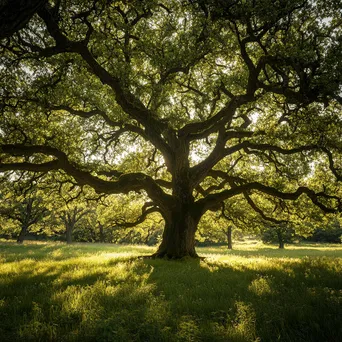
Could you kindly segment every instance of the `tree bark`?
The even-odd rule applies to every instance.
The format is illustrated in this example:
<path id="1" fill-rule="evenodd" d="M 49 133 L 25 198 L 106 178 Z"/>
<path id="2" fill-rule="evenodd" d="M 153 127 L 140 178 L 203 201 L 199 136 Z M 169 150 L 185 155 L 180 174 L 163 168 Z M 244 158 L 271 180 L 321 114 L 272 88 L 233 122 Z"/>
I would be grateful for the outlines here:
<path id="1" fill-rule="evenodd" d="M 283 249 L 285 248 L 285 244 L 282 232 L 279 230 L 277 230 L 277 234 L 279 246 L 279 249 Z"/>
<path id="2" fill-rule="evenodd" d="M 179 139 L 175 137 L 170 137 L 175 152 L 172 159 L 167 161 L 167 165 L 169 165 L 172 176 L 172 194 L 173 200 L 170 208 L 163 208 L 162 214 L 165 221 L 165 225 L 161 243 L 157 251 L 153 256 L 162 258 L 179 259 L 186 257 L 190 257 L 197 258 L 198 256 L 195 250 L 195 235 L 201 214 L 199 207 L 195 206 L 193 194 L 193 184 L 189 162 L 189 142 L 183 139 Z"/>
<path id="3" fill-rule="evenodd" d="M 66 240 L 67 244 L 71 244 L 72 242 L 72 235 L 73 227 L 69 226 L 67 226 L 66 229 Z"/>
<path id="4" fill-rule="evenodd" d="M 99 222 L 98 221 L 99 231 L 99 239 L 100 243 L 105 243 L 104 225 Z"/>
<path id="5" fill-rule="evenodd" d="M 21 230 L 18 236 L 17 241 L 18 244 L 22 244 L 25 238 L 28 227 L 24 225 L 21 228 Z"/>
<path id="6" fill-rule="evenodd" d="M 233 249 L 232 242 L 232 226 L 230 226 L 232 225 L 228 226 L 227 233 L 227 239 L 228 245 L 228 249 L 231 250 Z"/>
<path id="7" fill-rule="evenodd" d="M 198 256 L 195 250 L 195 235 L 197 228 L 198 223 L 198 219 L 194 218 L 187 210 L 183 210 L 179 212 L 173 212 L 171 218 L 166 221 L 161 243 L 159 247 L 157 252 L 152 256 L 155 257 L 162 258 L 164 257 L 172 259 L 180 259 L 184 257 L 192 257 L 197 258 Z"/>

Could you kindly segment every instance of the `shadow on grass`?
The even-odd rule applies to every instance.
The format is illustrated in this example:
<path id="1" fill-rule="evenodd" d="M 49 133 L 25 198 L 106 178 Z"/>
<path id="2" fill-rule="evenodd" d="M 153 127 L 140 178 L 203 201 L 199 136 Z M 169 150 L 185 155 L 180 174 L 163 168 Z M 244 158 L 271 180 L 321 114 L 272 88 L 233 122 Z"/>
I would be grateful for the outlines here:
<path id="1" fill-rule="evenodd" d="M 198 252 L 202 255 L 218 254 L 226 256 L 234 255 L 246 257 L 256 257 L 279 258 L 292 258 L 315 257 L 321 257 L 325 256 L 330 257 L 342 257 L 342 244 L 335 249 L 334 247 L 322 248 L 313 245 L 312 247 L 306 245 L 305 248 L 300 248 L 296 246 L 291 246 L 287 248 L 283 249 L 276 248 L 272 247 L 266 247 L 251 249 L 237 249 L 229 250 L 225 248 L 208 248 L 204 247 L 202 248 L 198 248 Z"/>
<path id="2" fill-rule="evenodd" d="M 56 250 L 42 247 L 21 251 L 15 249 L 16 259 L 0 265 L 0 335 L 3 341 L 258 341 L 340 341 L 342 336 L 341 326 L 342 272 L 341 261 L 327 258 L 307 258 L 295 261 L 282 261 L 271 259 L 260 265 L 246 258 L 237 263 L 232 259 L 228 262 L 190 260 L 186 261 L 143 260 L 135 257 L 105 257 L 77 247 L 71 258 L 68 250 L 63 249 L 57 260 L 51 257 Z M 32 259 L 27 259 L 26 251 L 32 251 Z"/>
<path id="3" fill-rule="evenodd" d="M 229 341 L 255 341 L 259 338 L 263 341 L 341 341 L 342 333 L 340 321 L 342 317 L 341 300 L 342 288 L 342 275 L 336 273 L 336 267 L 342 267 L 341 262 L 326 268 L 326 260 L 312 260 L 308 259 L 296 264 L 283 265 L 280 269 L 276 262 L 263 269 L 251 267 L 249 263 L 235 267 L 214 262 L 189 263 L 184 265 L 173 261 L 166 268 L 163 262 L 151 262 L 154 268 L 149 280 L 157 285 L 157 290 L 169 303 L 171 312 L 179 319 L 177 328 L 178 332 L 182 330 L 182 319 L 192 322 L 192 330 L 187 332 L 188 336 L 186 340 Z"/>

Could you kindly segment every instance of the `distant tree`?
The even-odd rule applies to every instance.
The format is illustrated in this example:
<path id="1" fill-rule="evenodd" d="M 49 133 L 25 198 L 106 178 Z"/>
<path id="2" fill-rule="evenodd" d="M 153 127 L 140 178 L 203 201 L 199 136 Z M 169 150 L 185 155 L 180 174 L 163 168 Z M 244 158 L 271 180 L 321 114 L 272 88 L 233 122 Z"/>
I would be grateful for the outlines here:
<path id="1" fill-rule="evenodd" d="M 90 212 L 89 210 L 83 207 L 81 207 L 76 204 L 76 205 L 67 206 L 66 208 L 60 211 L 60 218 L 64 224 L 66 233 L 66 241 L 68 244 L 72 243 L 72 234 L 76 225 L 79 223 L 82 218 Z"/>
<path id="2" fill-rule="evenodd" d="M 321 223 L 320 225 L 316 225 L 313 230 L 311 235 L 306 238 L 307 241 L 309 241 L 327 243 L 342 243 L 342 228 L 339 220 L 337 219 L 331 219 L 330 222 Z"/>
<path id="3" fill-rule="evenodd" d="M 284 224 L 275 225 L 267 224 L 264 229 L 262 235 L 262 241 L 265 243 L 278 243 L 278 247 L 281 249 L 285 249 L 285 243 L 289 243 L 293 242 L 295 236 L 295 232 L 293 228 L 288 225 Z"/>
<path id="4" fill-rule="evenodd" d="M 230 218 L 226 213 L 223 214 L 227 207 L 223 207 L 221 212 L 212 213 L 208 213 L 202 217 L 199 226 L 199 231 L 197 236 L 200 243 L 210 244 L 225 243 L 228 249 L 233 249 L 233 238 L 240 238 L 245 234 L 251 233 L 254 230 L 244 222 L 238 221 L 238 210 L 235 211 L 234 218 Z"/>
<path id="5" fill-rule="evenodd" d="M 233 249 L 232 235 L 233 225 L 231 225 L 231 224 L 227 226 L 223 231 L 225 234 L 227 238 L 227 243 L 228 249 Z"/>
<path id="6" fill-rule="evenodd" d="M 100 221 L 99 220 L 95 223 L 97 223 L 98 231 L 99 229 L 99 242 L 104 243 L 106 242 L 105 228 L 104 224 Z"/>
<path id="7" fill-rule="evenodd" d="M 1 200 L 0 214 L 4 217 L 12 220 L 19 223 L 20 227 L 20 231 L 17 237 L 17 242 L 22 244 L 31 226 L 35 225 L 42 221 L 49 213 L 49 211 L 44 200 L 42 196 L 35 192 L 27 194 L 23 195 L 17 195 L 12 193 L 12 196 L 6 198 Z"/>

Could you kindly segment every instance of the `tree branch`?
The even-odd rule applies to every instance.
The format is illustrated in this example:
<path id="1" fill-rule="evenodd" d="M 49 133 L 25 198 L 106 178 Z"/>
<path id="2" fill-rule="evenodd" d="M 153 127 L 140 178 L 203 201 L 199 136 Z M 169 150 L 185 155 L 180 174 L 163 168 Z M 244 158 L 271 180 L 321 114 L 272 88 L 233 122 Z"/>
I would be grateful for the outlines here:
<path id="1" fill-rule="evenodd" d="M 57 158 L 56 160 L 40 164 L 28 163 L 0 163 L 0 171 L 15 170 L 20 170 L 40 172 L 44 172 L 61 169 L 74 178 L 80 186 L 85 185 L 90 185 L 98 192 L 109 194 L 120 193 L 127 193 L 131 191 L 139 192 L 141 190 L 145 190 L 153 201 L 162 207 L 167 208 L 172 201 L 171 196 L 166 194 L 151 177 L 141 173 L 131 173 L 121 175 L 117 181 L 107 181 L 99 178 L 86 171 L 80 169 L 80 167 L 69 161 L 65 153 L 56 148 L 37 145 L 33 146 L 15 145 L 1 145 L 0 152 L 15 156 L 31 156 L 38 153 Z"/>
<path id="2" fill-rule="evenodd" d="M 40 8 L 46 4 L 47 0 L 5 0 L 0 2 L 0 39 L 8 38 L 21 29 L 25 26 L 36 12 Z"/>
<path id="3" fill-rule="evenodd" d="M 50 11 L 45 7 L 38 12 L 40 16 L 44 21 L 50 34 L 56 41 L 56 48 L 58 53 L 65 52 L 73 52 L 79 54 L 88 65 L 92 71 L 92 73 L 98 77 L 102 83 L 107 85 L 113 90 L 116 95 L 116 101 L 126 113 L 145 127 L 145 133 L 148 138 L 162 153 L 167 159 L 172 159 L 172 151 L 168 145 L 162 137 L 162 135 L 165 131 L 170 129 L 166 123 L 158 120 L 156 115 L 144 106 L 142 102 L 125 88 L 121 84 L 119 79 L 111 74 L 97 62 L 87 47 L 86 42 L 75 42 L 71 41 L 65 36 L 64 36 Z"/>
<path id="4" fill-rule="evenodd" d="M 268 216 L 259 208 L 248 194 L 247 192 L 243 192 L 243 194 L 248 203 L 254 211 L 258 213 L 264 220 L 277 224 L 285 223 L 289 222 L 286 220 L 279 220 L 272 217 Z"/>
<path id="5" fill-rule="evenodd" d="M 300 187 L 294 192 L 282 192 L 273 187 L 267 186 L 262 184 L 258 182 L 253 182 L 249 183 L 246 183 L 238 186 L 234 186 L 230 189 L 221 191 L 220 193 L 212 194 L 209 195 L 205 198 L 198 200 L 197 203 L 198 207 L 204 212 L 208 210 L 212 207 L 216 207 L 220 203 L 229 198 L 233 197 L 242 193 L 251 191 L 256 190 L 269 195 L 286 200 L 296 200 L 303 194 L 307 195 L 313 203 L 325 212 L 331 213 L 335 213 L 342 210 L 342 203 L 341 199 L 335 196 L 331 196 L 322 192 L 316 193 L 312 190 L 306 187 Z M 321 197 L 326 199 L 335 200 L 339 203 L 336 208 L 328 207 L 319 201 Z"/>
<path id="6" fill-rule="evenodd" d="M 328 157 L 329 163 L 329 167 L 332 172 L 338 181 L 342 181 L 342 177 L 338 172 L 339 169 L 336 168 L 335 165 L 333 158 L 333 155 L 331 151 L 324 147 L 322 149 Z"/>
<path id="7" fill-rule="evenodd" d="M 119 220 L 115 221 L 115 224 L 121 227 L 127 228 L 131 228 L 136 226 L 144 222 L 148 215 L 154 212 L 158 212 L 160 211 L 157 207 L 153 206 L 154 207 L 146 208 L 144 205 L 142 209 L 142 214 L 133 222 L 129 222 L 121 220 Z"/>

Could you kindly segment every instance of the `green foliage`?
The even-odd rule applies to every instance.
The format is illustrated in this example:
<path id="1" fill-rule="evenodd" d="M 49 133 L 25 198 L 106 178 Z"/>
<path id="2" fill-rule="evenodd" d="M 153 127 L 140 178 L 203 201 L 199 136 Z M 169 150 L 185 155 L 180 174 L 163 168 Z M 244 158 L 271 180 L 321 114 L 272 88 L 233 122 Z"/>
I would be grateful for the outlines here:
<path id="1" fill-rule="evenodd" d="M 2 190 L 0 194 L 0 215 L 2 216 L 1 235 L 12 238 L 15 236 L 23 240 L 29 231 L 40 235 L 44 229 L 44 225 L 50 213 L 48 206 L 49 206 L 47 196 L 40 190 L 36 184 L 30 184 L 27 180 L 20 182 L 14 182 L 12 187 L 10 183 L 2 182 L 3 184 Z"/>
<path id="2" fill-rule="evenodd" d="M 332 243 L 342 243 L 342 228 L 328 229 L 319 228 L 313 233 L 312 237 L 306 239 L 309 241 L 320 242 L 327 243 L 325 242 Z"/>
<path id="3" fill-rule="evenodd" d="M 311 241 L 325 243 L 342 243 L 342 228 L 339 221 L 336 220 L 323 227 L 321 226 L 316 226 L 316 228 L 312 233 L 312 235 L 306 238 L 307 241 Z"/>
<path id="4" fill-rule="evenodd" d="M 154 243 L 160 238 L 160 219 L 165 221 L 166 231 L 174 229 L 174 234 L 164 234 L 166 250 L 182 235 L 193 240 L 199 221 L 202 238 L 220 241 L 224 234 L 222 216 L 234 225 L 234 231 L 260 232 L 267 221 L 276 226 L 288 221 L 299 231 L 318 219 L 317 209 L 332 213 L 341 212 L 342 122 L 341 118 L 342 48 L 341 1 L 269 0 L 252 1 L 190 0 L 98 1 L 65 0 L 48 2 L 18 33 L 0 41 L 0 171 L 11 183 L 21 177 L 39 179 L 56 203 L 49 227 L 59 235 L 64 221 L 70 242 L 72 230 L 77 241 L 139 242 Z M 92 206 L 92 212 L 67 221 L 70 210 L 87 207 L 90 200 L 99 203 Z M 184 317 L 184 338 L 195 339 L 187 329 L 189 317 Z M 181 246 L 193 246 L 193 241 L 176 241 Z M 194 251 L 181 251 L 185 255 L 196 255 Z M 212 217 L 202 216 L 215 211 Z"/>
<path id="5" fill-rule="evenodd" d="M 286 226 L 279 227 L 275 226 L 268 226 L 270 225 L 266 226 L 262 233 L 261 238 L 262 242 L 265 243 L 280 243 L 280 238 L 283 243 L 293 243 L 295 238 L 296 238 L 295 234 L 295 230 L 292 227 Z"/>

